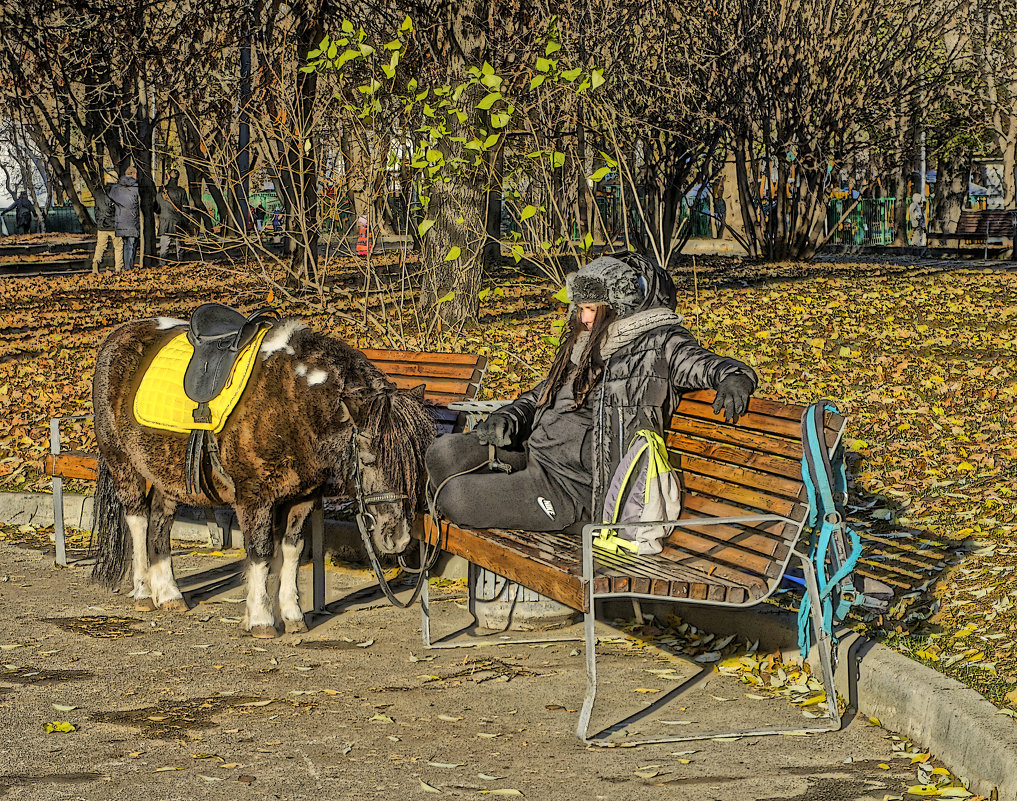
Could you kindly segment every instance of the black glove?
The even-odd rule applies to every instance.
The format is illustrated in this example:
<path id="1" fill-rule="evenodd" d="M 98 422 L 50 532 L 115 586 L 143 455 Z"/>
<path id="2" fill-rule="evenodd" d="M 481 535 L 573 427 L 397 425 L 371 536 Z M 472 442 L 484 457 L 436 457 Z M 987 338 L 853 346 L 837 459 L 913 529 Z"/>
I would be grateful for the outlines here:
<path id="1" fill-rule="evenodd" d="M 498 447 L 506 447 L 512 445 L 513 422 L 508 416 L 497 414 L 492 414 L 476 426 L 473 430 L 482 444 L 489 444 Z"/>
<path id="2" fill-rule="evenodd" d="M 748 377 L 741 373 L 735 373 L 722 380 L 716 389 L 716 397 L 712 408 L 715 414 L 723 413 L 726 421 L 733 423 L 747 410 L 749 398 L 755 389 L 755 383 Z"/>

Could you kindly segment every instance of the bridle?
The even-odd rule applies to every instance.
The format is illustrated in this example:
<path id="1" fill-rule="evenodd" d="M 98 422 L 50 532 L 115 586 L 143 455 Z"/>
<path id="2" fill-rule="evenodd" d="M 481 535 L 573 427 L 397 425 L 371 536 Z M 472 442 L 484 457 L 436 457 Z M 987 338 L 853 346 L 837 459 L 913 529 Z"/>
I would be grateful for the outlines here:
<path id="1" fill-rule="evenodd" d="M 411 568 L 406 565 L 400 553 L 397 558 L 400 568 L 407 573 L 417 573 L 417 579 L 411 596 L 405 603 L 400 601 L 393 592 L 385 575 L 374 546 L 372 533 L 377 524 L 377 520 L 368 507 L 374 505 L 405 502 L 408 498 L 405 494 L 390 492 L 365 493 L 363 486 L 360 452 L 357 442 L 361 435 L 360 430 L 350 414 L 349 419 L 354 431 L 352 456 L 354 485 L 358 510 L 355 517 L 369 560 L 378 580 L 379 585 L 389 601 L 398 608 L 408 608 L 416 602 L 424 586 L 428 572 L 435 564 L 442 549 L 437 546 L 431 547 L 423 540 L 419 541 L 420 560 L 418 568 Z"/>

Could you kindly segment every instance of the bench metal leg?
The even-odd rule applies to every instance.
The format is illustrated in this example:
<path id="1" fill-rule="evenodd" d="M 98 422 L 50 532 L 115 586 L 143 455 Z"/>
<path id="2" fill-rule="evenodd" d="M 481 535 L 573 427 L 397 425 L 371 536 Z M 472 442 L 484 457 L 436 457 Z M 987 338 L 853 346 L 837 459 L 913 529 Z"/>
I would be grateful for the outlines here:
<path id="1" fill-rule="evenodd" d="M 595 596 L 590 596 L 590 609 L 585 618 L 587 689 L 577 728 L 577 736 L 584 744 L 610 747 L 693 741 L 723 737 L 760 736 L 778 734 L 800 734 L 830 732 L 841 728 L 841 720 L 834 681 L 834 669 L 831 639 L 823 631 L 822 619 L 823 615 L 815 570 L 808 556 L 795 552 L 801 559 L 811 606 L 810 615 L 821 665 L 822 681 L 827 701 L 827 715 L 806 726 L 789 728 L 781 727 L 699 733 L 677 736 L 665 736 L 641 738 L 626 737 L 622 740 L 609 740 L 612 735 L 623 731 L 631 725 L 657 711 L 708 679 L 712 674 L 712 667 L 705 668 L 646 707 L 594 733 L 590 734 L 590 722 L 597 694 L 595 615 Z"/>
<path id="2" fill-rule="evenodd" d="M 538 644 L 577 641 L 583 639 L 576 636 L 553 636 L 541 638 L 525 637 L 516 638 L 502 631 L 485 634 L 476 634 L 478 621 L 476 612 L 475 583 L 477 566 L 469 562 L 468 573 L 469 599 L 467 605 L 473 621 L 461 628 L 437 639 L 432 639 L 429 588 L 430 573 L 425 574 L 423 587 L 421 593 L 421 609 L 422 619 L 421 628 L 423 643 L 426 648 L 443 649 L 486 646 L 495 644 L 506 645 Z"/>
<path id="3" fill-rule="evenodd" d="M 311 541 L 312 563 L 313 609 L 314 613 L 325 613 L 325 575 L 324 552 L 324 524 L 323 497 L 319 495 L 315 500 L 311 513 Z"/>
<path id="4" fill-rule="evenodd" d="M 54 475 L 52 484 L 53 500 L 53 510 L 56 554 L 55 561 L 58 566 L 67 568 L 65 521 L 64 523 L 63 482 L 62 477 Z M 61 418 L 53 418 L 50 422 L 50 439 L 51 453 L 55 459 L 61 452 L 59 425 Z"/>

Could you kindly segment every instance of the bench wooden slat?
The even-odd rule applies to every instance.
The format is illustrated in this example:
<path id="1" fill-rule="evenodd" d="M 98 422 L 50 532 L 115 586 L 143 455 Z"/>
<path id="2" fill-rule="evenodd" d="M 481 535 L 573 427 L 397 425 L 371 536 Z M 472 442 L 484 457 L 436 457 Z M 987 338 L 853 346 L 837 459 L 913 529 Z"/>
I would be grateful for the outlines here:
<path id="1" fill-rule="evenodd" d="M 57 455 L 50 454 L 45 457 L 45 469 L 48 475 L 66 478 L 93 481 L 97 480 L 98 464 L 95 454 L 73 451 L 65 451 Z"/>
<path id="2" fill-rule="evenodd" d="M 441 532 L 429 516 L 425 516 L 423 531 L 425 541 L 432 545 L 440 543 L 445 550 L 462 556 L 472 563 L 525 586 L 579 611 L 586 611 L 584 585 L 582 577 L 541 561 L 532 559 L 521 553 L 495 531 L 489 530 L 472 531 L 460 528 L 446 521 L 441 521 Z M 578 565 L 580 545 L 577 540 L 572 560 Z"/>
<path id="3" fill-rule="evenodd" d="M 749 402 L 748 412 L 795 421 L 800 421 L 801 407 L 793 406 L 770 399 L 759 397 L 750 397 Z M 715 399 L 715 392 L 711 390 L 700 390 L 683 394 L 682 403 L 686 401 L 712 405 Z"/>
<path id="4" fill-rule="evenodd" d="M 373 363 L 388 375 L 413 376 L 418 376 L 424 379 L 433 379 L 444 378 L 474 382 L 479 381 L 482 376 L 482 371 L 478 370 L 473 364 L 460 365 L 440 363 L 434 364 L 424 364 L 409 362 L 386 362 L 378 361 Z"/>
<path id="5" fill-rule="evenodd" d="M 395 385 L 401 389 L 408 389 L 425 384 L 425 397 L 434 397 L 440 395 L 454 396 L 461 398 L 469 393 L 471 386 L 470 382 L 451 379 L 438 378 L 422 380 L 420 376 L 410 376 L 390 375 L 389 377 Z"/>
<path id="6" fill-rule="evenodd" d="M 666 439 L 669 450 L 679 454 L 705 458 L 732 465 L 749 468 L 767 473 L 800 481 L 801 473 L 800 461 L 783 458 L 764 453 L 749 451 L 731 444 L 697 439 L 681 434 L 669 432 Z"/>
<path id="7" fill-rule="evenodd" d="M 799 420 L 760 414 L 751 411 L 738 419 L 738 427 L 754 431 L 786 437 L 801 442 L 801 424 Z M 681 402 L 675 414 L 679 417 L 687 417 L 707 421 L 724 426 L 731 425 L 724 422 L 723 416 L 715 414 L 712 410 L 712 403 L 690 401 L 687 395 Z M 843 418 L 839 415 L 826 414 L 825 436 L 829 447 L 836 443 L 837 435 L 843 423 Z"/>
<path id="8" fill-rule="evenodd" d="M 757 491 L 729 482 L 707 476 L 692 474 L 684 474 L 681 479 L 686 491 L 696 492 L 743 507 L 743 515 L 746 508 L 756 511 L 775 514 L 794 519 L 796 513 L 800 514 L 801 506 L 793 501 Z"/>
<path id="9" fill-rule="evenodd" d="M 799 500 L 804 498 L 804 487 L 801 480 L 795 481 L 785 477 L 743 468 L 736 465 L 720 463 L 686 454 L 678 454 L 676 462 L 683 475 L 696 474 L 715 478 L 785 498 Z"/>
<path id="10" fill-rule="evenodd" d="M 718 426 L 713 423 L 684 417 L 675 416 L 671 422 L 668 434 L 682 434 L 754 451 L 762 452 L 776 456 L 800 461 L 802 454 L 801 439 L 795 440 L 758 433 L 731 426 Z"/>
<path id="11" fill-rule="evenodd" d="M 384 370 L 384 364 L 390 362 L 408 362 L 416 364 L 436 364 L 469 365 L 482 370 L 486 366 L 487 358 L 473 354 L 451 353 L 419 352 L 365 348 L 361 350 L 373 364 Z"/>

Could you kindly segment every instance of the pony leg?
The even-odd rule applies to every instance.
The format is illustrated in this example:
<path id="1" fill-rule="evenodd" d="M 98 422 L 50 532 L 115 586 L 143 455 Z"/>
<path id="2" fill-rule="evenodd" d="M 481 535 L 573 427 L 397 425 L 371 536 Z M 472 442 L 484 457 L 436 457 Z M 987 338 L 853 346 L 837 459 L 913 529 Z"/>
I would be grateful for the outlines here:
<path id="1" fill-rule="evenodd" d="M 177 505 L 158 489 L 153 489 L 148 518 L 149 574 L 149 582 L 154 603 L 164 611 L 187 611 L 189 607 L 177 585 L 173 571 L 171 557 L 170 536 Z"/>
<path id="2" fill-rule="evenodd" d="M 282 562 L 279 572 L 279 603 L 281 615 L 285 623 L 286 633 L 299 633 L 308 631 L 300 606 L 297 579 L 300 555 L 303 549 L 303 540 L 302 529 L 305 521 L 313 506 L 313 499 L 295 504 L 289 509 L 286 528 L 281 543 Z"/>
<path id="3" fill-rule="evenodd" d="M 248 507 L 238 503 L 235 508 L 239 522 L 243 531 L 248 555 L 246 612 L 241 627 L 257 638 L 271 638 L 276 636 L 275 621 L 268 591 L 269 564 L 274 548 L 271 506 Z"/>
<path id="4" fill-rule="evenodd" d="M 125 520 L 132 537 L 133 565 L 133 594 L 136 611 L 152 611 L 156 608 L 152 595 L 149 573 L 148 530 L 148 514 L 139 514 L 125 513 Z"/>

